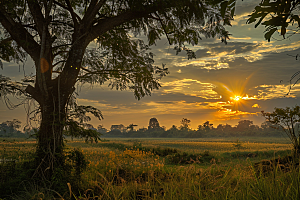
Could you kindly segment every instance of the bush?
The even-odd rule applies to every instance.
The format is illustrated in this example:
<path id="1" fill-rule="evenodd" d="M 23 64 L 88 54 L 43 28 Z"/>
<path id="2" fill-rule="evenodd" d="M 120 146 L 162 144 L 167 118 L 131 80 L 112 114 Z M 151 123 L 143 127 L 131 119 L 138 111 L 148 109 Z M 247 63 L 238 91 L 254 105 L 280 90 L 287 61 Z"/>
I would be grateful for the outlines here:
<path id="1" fill-rule="evenodd" d="M 215 163 L 215 158 L 212 154 L 211 156 L 208 151 L 203 152 L 205 153 L 195 154 L 189 154 L 185 152 L 181 153 L 176 153 L 172 155 L 167 156 L 169 164 L 189 164 L 198 163 L 196 164 L 205 163 L 209 163 L 214 161 Z"/>
<path id="2" fill-rule="evenodd" d="M 82 181 L 81 176 L 82 172 L 86 169 L 88 163 L 82 153 L 79 149 L 74 149 L 70 151 L 65 153 L 64 159 L 65 163 L 55 170 L 53 175 L 51 181 L 42 180 L 35 175 L 36 170 L 37 166 L 35 159 L 29 160 L 22 162 L 17 162 L 13 161 L 2 163 L 0 163 L 0 199 L 10 196 L 14 193 L 25 192 L 21 190 L 26 190 L 29 188 L 34 188 L 35 185 L 43 187 L 57 192 L 63 194 L 68 190 L 67 183 L 71 183 L 74 192 L 76 193 L 80 192 L 82 185 Z"/>

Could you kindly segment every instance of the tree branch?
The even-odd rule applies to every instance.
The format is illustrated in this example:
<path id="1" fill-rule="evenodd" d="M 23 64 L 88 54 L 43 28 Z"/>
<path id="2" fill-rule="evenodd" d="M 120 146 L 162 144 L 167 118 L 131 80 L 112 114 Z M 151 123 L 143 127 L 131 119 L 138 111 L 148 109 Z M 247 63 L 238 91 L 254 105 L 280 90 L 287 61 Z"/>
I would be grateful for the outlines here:
<path id="1" fill-rule="evenodd" d="M 4 39 L 0 41 L 0 45 L 2 45 L 13 40 L 10 36 L 9 38 Z"/>
<path id="2" fill-rule="evenodd" d="M 53 55 L 53 59 L 54 58 L 60 54 L 63 53 L 68 53 L 70 51 L 59 51 Z"/>
<path id="3" fill-rule="evenodd" d="M 54 64 L 53 63 L 53 67 L 54 67 L 60 63 L 67 62 L 64 60 L 60 60 L 62 61 L 59 61 Z"/>
<path id="4" fill-rule="evenodd" d="M 95 39 L 99 36 L 108 31 L 124 23 L 132 20 L 135 19 L 146 17 L 148 17 L 150 13 L 153 13 L 161 9 L 162 8 L 159 5 L 155 6 L 150 6 L 146 7 L 146 5 L 142 11 L 127 11 L 117 16 L 106 19 L 99 20 L 98 24 L 92 27 L 92 28 L 89 34 L 88 39 L 89 42 L 94 40 Z"/>
<path id="5" fill-rule="evenodd" d="M 35 41 L 33 37 L 20 23 L 16 23 L 3 8 L 5 7 L 0 4 L 0 22 L 2 25 L 8 32 L 12 38 L 12 39 L 16 41 L 18 45 L 22 47 L 32 58 L 33 60 L 38 61 L 39 59 L 40 45 Z"/>
<path id="6" fill-rule="evenodd" d="M 36 27 L 32 25 L 26 24 L 27 25 L 23 25 L 23 27 L 33 29 L 33 30 L 38 32 Z"/>
<path id="7" fill-rule="evenodd" d="M 92 24 L 93 20 L 98 12 L 104 4 L 105 4 L 106 0 L 101 0 L 98 2 L 97 2 L 98 0 L 92 0 L 89 6 L 85 15 L 82 20 L 82 26 L 84 27 L 88 27 Z"/>
<path id="8" fill-rule="evenodd" d="M 78 22 L 76 18 L 76 15 L 73 9 L 69 0 L 65 0 L 67 5 L 68 10 L 70 13 L 71 14 L 75 29 L 79 28 L 78 27 Z"/>
<path id="9" fill-rule="evenodd" d="M 55 20 L 54 20 L 50 22 L 54 25 L 59 24 L 62 24 L 68 26 L 72 28 L 74 28 L 73 24 L 70 24 L 68 23 Z M 57 24 L 55 24 L 55 23 L 56 23 Z"/>
<path id="10" fill-rule="evenodd" d="M 45 19 L 41 11 L 41 9 L 37 1 L 34 1 L 31 0 L 27 1 L 30 12 L 33 17 L 34 20 L 36 24 L 37 30 L 41 38 L 42 35 L 43 29 L 43 24 L 45 23 Z"/>
<path id="11" fill-rule="evenodd" d="M 54 0 L 53 3 L 57 5 L 66 10 L 68 10 L 68 7 Z M 81 19 L 74 11 L 74 14 L 78 20 L 79 21 L 81 21 Z"/>
<path id="12" fill-rule="evenodd" d="M 158 20 L 160 23 L 163 29 L 169 43 L 169 45 L 172 45 L 169 37 L 167 32 L 165 28 L 165 26 L 162 21 L 162 20 L 158 14 L 156 12 L 155 14 L 158 18 Z"/>
<path id="13" fill-rule="evenodd" d="M 37 89 L 30 85 L 28 85 L 25 90 L 26 92 L 32 96 L 32 98 L 34 98 L 41 106 L 42 99 L 42 95 L 40 95 L 40 94 L 37 90 Z"/>
<path id="14" fill-rule="evenodd" d="M 52 47 L 52 50 L 54 50 L 58 49 L 62 47 L 69 46 L 73 45 L 71 44 L 62 44 L 64 45 L 60 45 Z"/>

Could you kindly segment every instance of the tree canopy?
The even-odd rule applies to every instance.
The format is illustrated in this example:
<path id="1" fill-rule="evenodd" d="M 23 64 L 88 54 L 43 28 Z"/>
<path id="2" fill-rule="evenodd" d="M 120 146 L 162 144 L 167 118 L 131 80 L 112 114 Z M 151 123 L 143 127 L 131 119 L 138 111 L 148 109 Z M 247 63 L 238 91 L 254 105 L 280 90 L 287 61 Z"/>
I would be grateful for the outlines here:
<path id="1" fill-rule="evenodd" d="M 79 116 L 68 113 L 68 106 L 71 101 L 76 83 L 102 84 L 108 81 L 111 88 L 123 90 L 128 88 L 133 90 L 135 97 L 139 99 L 146 95 L 150 95 L 152 90 L 160 87 L 159 80 L 168 73 L 167 68 L 154 66 L 154 55 L 149 51 L 151 45 L 165 35 L 170 45 L 174 45 L 175 52 L 186 51 L 188 59 L 196 58 L 194 52 L 185 46 L 186 44 L 197 45 L 202 37 L 219 37 L 224 43 L 228 39 L 229 33 L 225 30 L 224 25 L 230 25 L 234 10 L 235 1 L 215 0 L 211 1 L 193 0 L 120 0 L 20 0 L 16 1 L 4 0 L 0 2 L 0 29 L 2 37 L 0 41 L 0 59 L 7 61 L 25 62 L 28 56 L 34 61 L 36 73 L 31 77 L 25 77 L 21 83 L 12 83 L 9 78 L 0 76 L 1 96 L 11 93 L 22 94 L 34 99 L 38 103 L 41 117 L 41 123 L 38 135 L 37 156 L 38 170 L 46 177 L 50 178 L 56 166 L 60 166 L 63 162 L 62 152 L 64 127 L 78 124 L 66 119 L 70 116 L 80 120 Z M 149 40 L 147 44 L 136 36 L 143 35 Z M 97 111 L 85 106 L 90 113 Z M 99 120 L 103 116 L 98 112 L 97 116 Z M 81 110 L 84 107 L 76 107 Z"/>
<path id="2" fill-rule="evenodd" d="M 186 0 L 176 1 L 168 1 L 164 0 L 148 1 L 144 0 L 138 1 L 128 0 L 124 1 L 106 0 L 88 0 L 84 1 L 78 0 L 71 1 L 67 0 L 47 1 L 2 1 L 0 13 L 1 25 L 0 29 L 4 36 L 0 43 L 0 58 L 6 61 L 25 61 L 27 54 L 33 59 L 36 65 L 35 87 L 27 85 L 26 92 L 36 100 L 41 102 L 40 95 L 47 96 L 48 88 L 60 84 L 71 88 L 76 82 L 89 83 L 93 84 L 97 83 L 101 84 L 110 79 L 110 86 L 117 89 L 133 88 L 135 96 L 139 98 L 150 94 L 151 90 L 156 89 L 160 86 L 157 80 L 167 72 L 163 67 L 154 66 L 153 54 L 149 51 L 149 46 L 153 44 L 164 35 L 177 52 L 185 50 L 189 59 L 194 58 L 195 54 L 189 49 L 185 47 L 185 43 L 196 45 L 202 37 L 220 37 L 224 42 L 228 37 L 228 33 L 222 25 L 229 25 L 231 17 L 229 11 L 225 13 L 225 6 L 222 6 L 224 12 L 219 12 L 222 1 L 190 1 Z M 134 36 L 144 34 L 148 40 L 148 44 Z"/>

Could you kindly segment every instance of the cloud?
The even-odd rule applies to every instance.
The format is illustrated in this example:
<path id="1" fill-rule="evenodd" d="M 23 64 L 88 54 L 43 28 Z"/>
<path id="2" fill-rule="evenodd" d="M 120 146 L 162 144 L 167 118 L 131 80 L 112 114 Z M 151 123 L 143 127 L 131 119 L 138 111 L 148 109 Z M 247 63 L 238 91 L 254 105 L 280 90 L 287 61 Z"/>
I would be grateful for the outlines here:
<path id="1" fill-rule="evenodd" d="M 238 38 L 240 37 L 234 37 L 232 36 L 229 38 L 235 41 L 240 40 L 250 40 L 253 38 L 249 37 L 242 37 Z"/>
<path id="2" fill-rule="evenodd" d="M 214 65 L 207 65 L 204 67 L 201 68 L 203 69 L 212 70 L 227 69 L 229 68 L 229 64 L 227 63 L 218 63 Z"/>
<path id="3" fill-rule="evenodd" d="M 206 99 L 218 99 L 221 97 L 213 90 L 215 86 L 213 84 L 209 83 L 203 83 L 197 80 L 191 79 L 183 79 L 181 80 L 177 80 L 169 82 L 166 82 L 162 83 L 162 88 L 164 93 L 181 93 L 187 95 L 199 97 Z"/>
<path id="4" fill-rule="evenodd" d="M 222 109 L 224 110 L 219 110 L 216 114 L 215 112 L 215 117 L 216 119 L 224 121 L 236 119 L 241 119 L 243 117 L 248 116 L 246 117 L 251 117 L 252 115 L 256 115 L 256 116 L 260 114 L 260 112 L 254 113 L 245 112 L 241 111 L 233 111 L 229 109 Z"/>
<path id="5" fill-rule="evenodd" d="M 253 104 L 252 107 L 253 108 L 262 108 L 257 104 Z"/>
<path id="6" fill-rule="evenodd" d="M 297 84 L 292 87 L 289 85 L 285 85 L 281 84 L 283 85 L 260 85 L 255 87 L 255 88 L 257 91 L 257 98 L 260 100 L 275 99 L 280 98 L 284 98 L 287 96 L 291 98 L 294 98 L 300 95 L 300 84 Z"/>
<path id="7" fill-rule="evenodd" d="M 260 59 L 261 55 L 254 55 L 250 53 L 264 45 L 258 43 L 236 42 L 231 42 L 226 45 L 218 43 L 208 44 L 195 51 L 197 58 L 196 60 L 187 60 L 182 57 L 172 60 L 171 64 L 178 67 L 184 67 L 191 66 L 196 67 L 207 70 L 217 70 L 230 68 L 229 62 L 233 61 L 237 58 L 242 57 L 248 59 L 248 61 L 254 61 Z M 255 56 L 259 58 L 254 59 Z"/>

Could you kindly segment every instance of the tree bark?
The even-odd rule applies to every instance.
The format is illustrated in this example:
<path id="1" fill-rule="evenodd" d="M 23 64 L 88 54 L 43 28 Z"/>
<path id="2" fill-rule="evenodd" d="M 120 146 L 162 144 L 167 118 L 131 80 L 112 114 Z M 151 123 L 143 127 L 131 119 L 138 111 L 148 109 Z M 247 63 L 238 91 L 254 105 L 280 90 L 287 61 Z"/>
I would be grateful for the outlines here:
<path id="1" fill-rule="evenodd" d="M 51 53 L 51 47 L 48 46 L 44 49 L 46 53 L 45 57 L 42 57 L 40 61 L 35 63 L 37 67 L 37 80 L 34 88 L 30 86 L 26 89 L 39 104 L 41 108 L 41 120 L 40 129 L 38 133 L 36 165 L 38 166 L 36 172 L 47 180 L 51 180 L 52 176 L 56 169 L 60 169 L 64 164 L 63 145 L 63 130 L 65 126 L 67 105 L 69 97 L 73 92 L 77 77 L 81 67 L 81 63 L 84 52 L 82 45 L 83 44 L 78 42 L 72 48 L 69 53 L 69 57 L 66 63 L 65 69 L 63 71 L 57 78 L 51 79 L 52 64 Z"/>
<path id="2" fill-rule="evenodd" d="M 37 138 L 38 142 L 37 143 L 37 154 L 36 161 L 37 167 L 36 172 L 39 176 L 43 177 L 48 180 L 50 180 L 52 176 L 55 169 L 58 168 L 64 164 L 63 151 L 63 131 L 66 114 L 65 105 L 61 105 L 58 99 L 57 95 L 49 95 L 49 98 L 45 99 L 44 100 L 41 106 L 41 116 L 42 118 L 40 127 Z"/>

